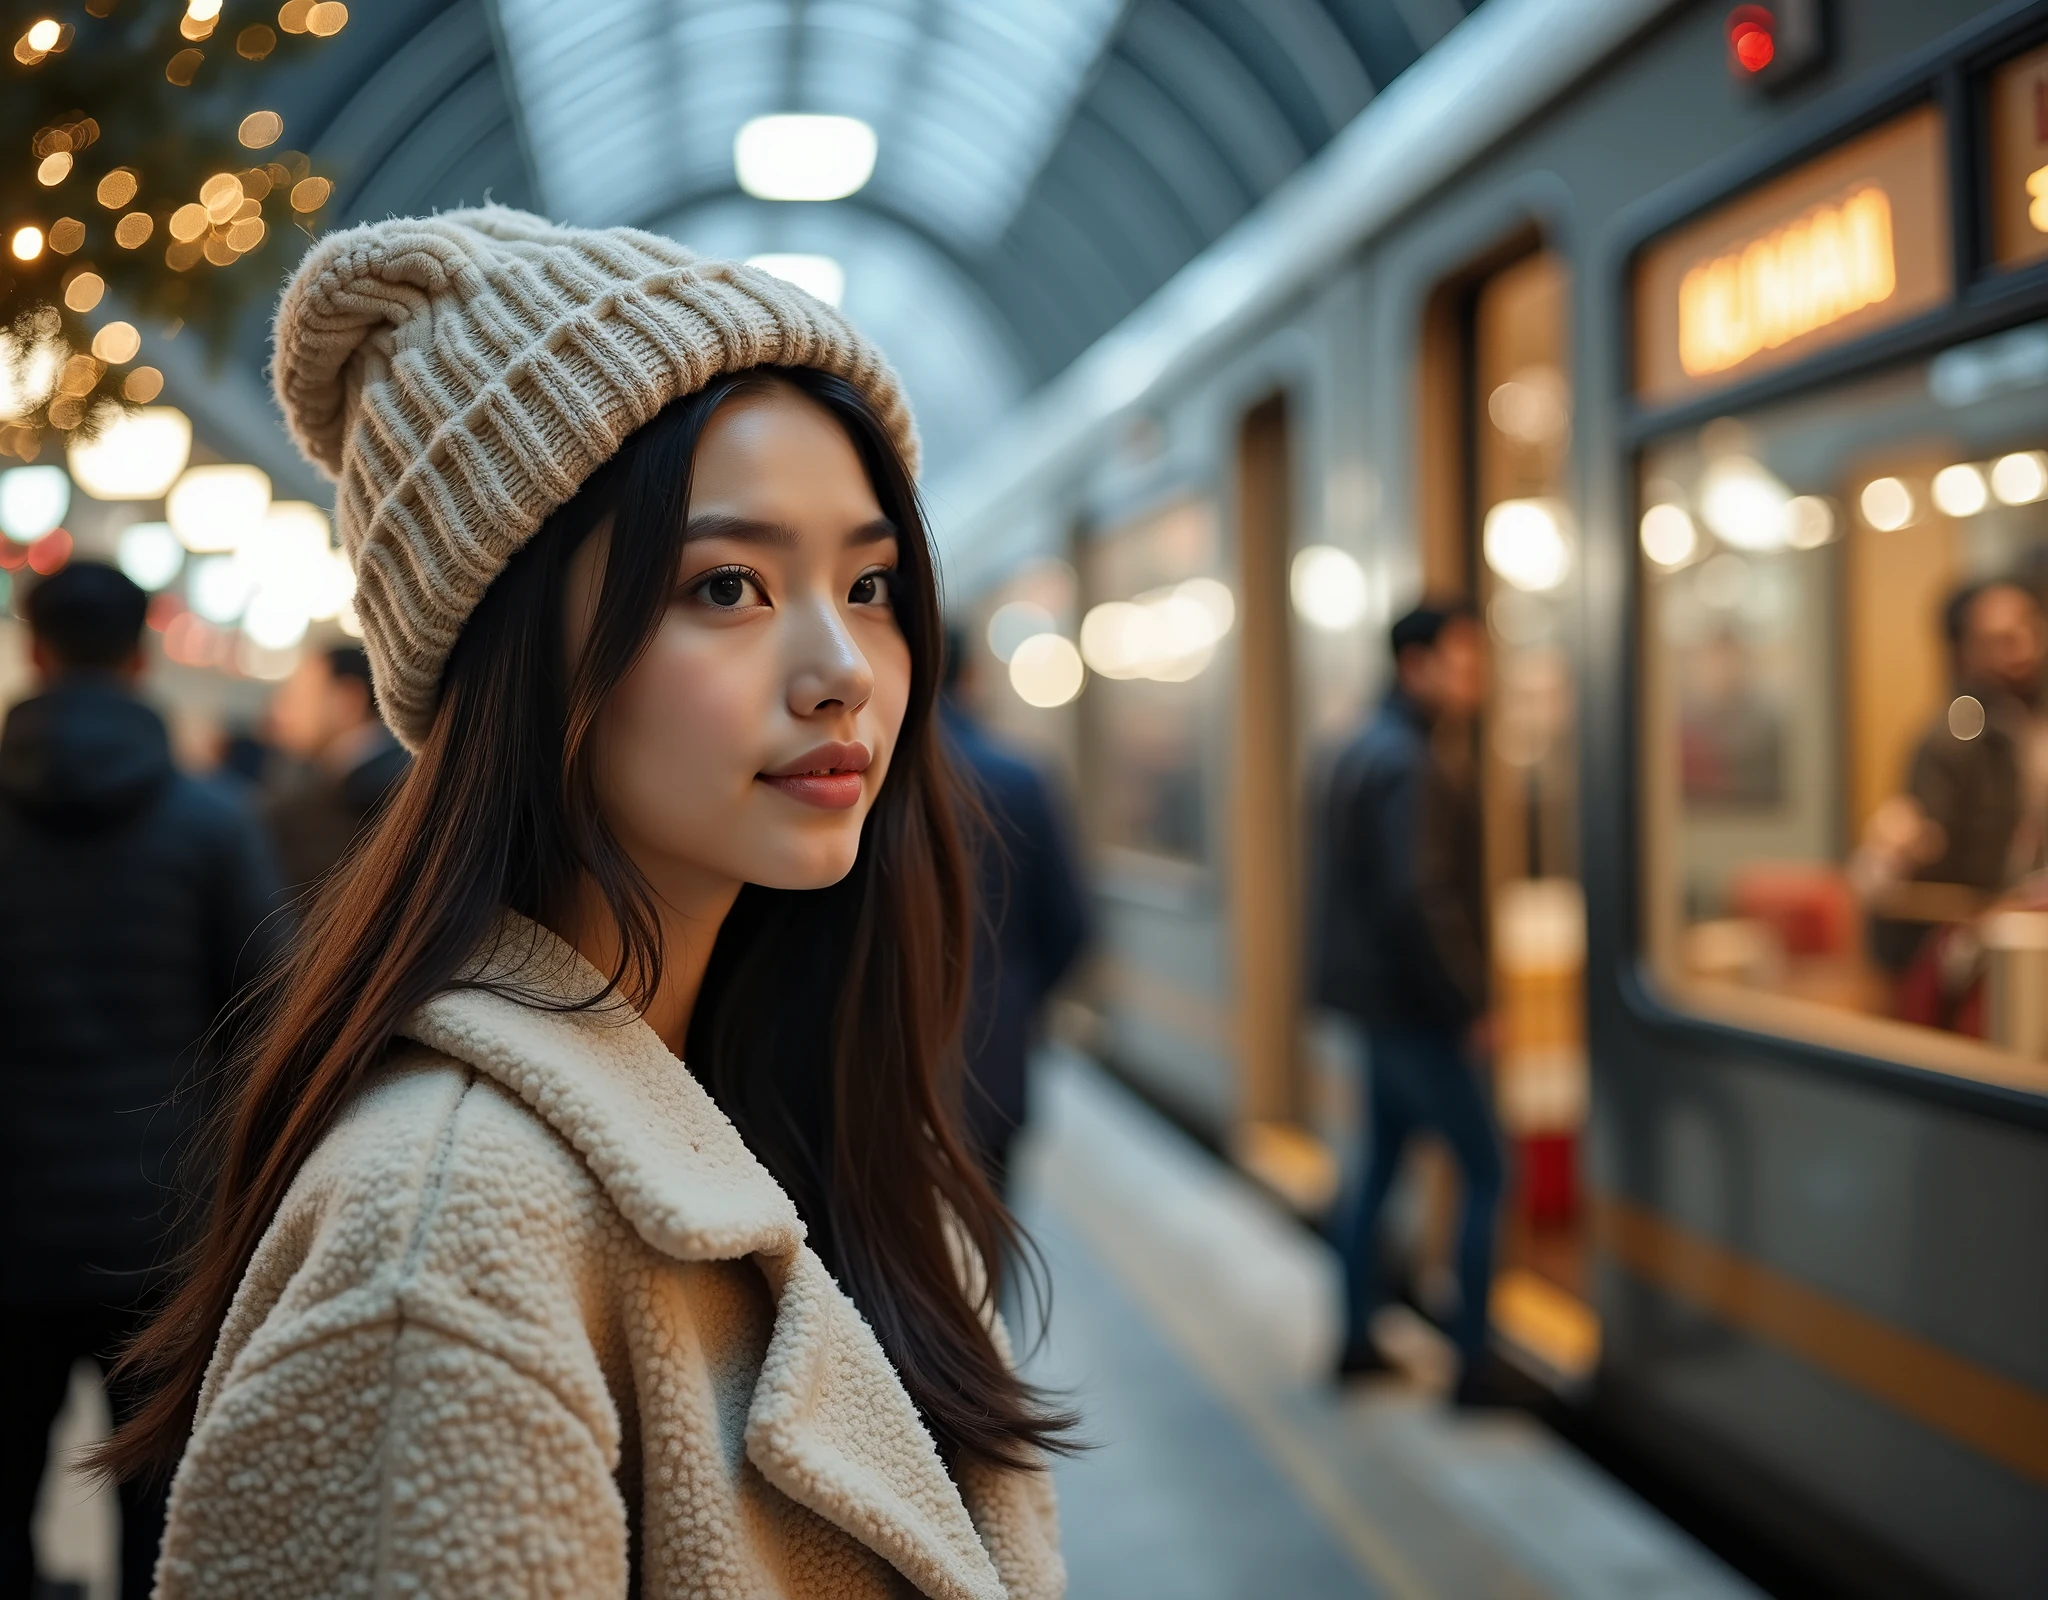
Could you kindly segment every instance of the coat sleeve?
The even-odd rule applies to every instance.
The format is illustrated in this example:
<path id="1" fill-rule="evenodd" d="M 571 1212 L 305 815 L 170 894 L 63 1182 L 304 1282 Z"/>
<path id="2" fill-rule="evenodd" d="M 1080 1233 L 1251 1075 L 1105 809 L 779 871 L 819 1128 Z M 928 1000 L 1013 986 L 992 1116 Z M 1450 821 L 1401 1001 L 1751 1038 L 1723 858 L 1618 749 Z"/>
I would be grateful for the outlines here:
<path id="1" fill-rule="evenodd" d="M 156 1600 L 299 1600 L 345 1594 L 420 1594 L 447 1600 L 509 1596 L 624 1597 L 628 1591 L 627 1520 L 608 1455 L 590 1426 L 551 1389 L 497 1354 L 416 1322 L 394 1321 L 337 1332 L 266 1361 L 239 1361 L 203 1414 L 175 1479 L 157 1577 Z"/>

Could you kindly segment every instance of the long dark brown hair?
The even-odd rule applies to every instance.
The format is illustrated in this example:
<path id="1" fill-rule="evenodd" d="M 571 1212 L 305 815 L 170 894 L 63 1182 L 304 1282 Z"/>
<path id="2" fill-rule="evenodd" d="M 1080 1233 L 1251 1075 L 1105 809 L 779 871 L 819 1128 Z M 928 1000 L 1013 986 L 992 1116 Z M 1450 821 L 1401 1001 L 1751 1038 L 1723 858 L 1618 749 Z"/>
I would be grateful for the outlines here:
<path id="1" fill-rule="evenodd" d="M 900 534 L 892 603 L 912 661 L 910 694 L 894 755 L 849 875 L 831 887 L 805 893 L 745 887 L 719 933 L 688 1031 L 685 1060 L 799 1208 L 814 1248 L 866 1317 L 947 1460 L 1027 1466 L 1039 1447 L 1062 1448 L 1072 1419 L 1052 1413 L 1000 1357 L 983 1321 L 1022 1239 L 959 1137 L 958 1035 L 971 941 L 971 873 L 960 827 L 965 811 L 934 726 L 942 644 L 936 573 L 914 485 L 878 416 L 850 383 L 809 369 L 759 368 L 726 376 L 666 407 L 555 513 L 494 581 L 453 647 L 431 732 L 381 820 L 312 905 L 294 952 L 259 997 L 261 1024 L 228 1092 L 210 1148 L 211 1196 L 177 1288 L 125 1357 L 124 1368 L 154 1381 L 150 1398 L 101 1451 L 100 1465 L 119 1475 L 167 1470 L 182 1452 L 212 1349 L 245 1269 L 297 1173 L 418 1006 L 455 984 L 508 907 L 544 922 L 585 878 L 600 890 L 623 936 L 610 988 L 644 1004 L 663 962 L 653 891 L 608 829 L 596 799 L 593 732 L 606 698 L 642 656 L 673 594 L 696 446 L 723 401 L 777 381 L 793 385 L 835 417 L 858 451 L 882 509 Z M 581 542 L 607 516 L 612 532 L 592 634 L 573 666 L 566 659 L 562 610 L 566 567 Z M 949 1212 L 989 1269 L 981 1296 L 962 1284 L 948 1236 Z"/>

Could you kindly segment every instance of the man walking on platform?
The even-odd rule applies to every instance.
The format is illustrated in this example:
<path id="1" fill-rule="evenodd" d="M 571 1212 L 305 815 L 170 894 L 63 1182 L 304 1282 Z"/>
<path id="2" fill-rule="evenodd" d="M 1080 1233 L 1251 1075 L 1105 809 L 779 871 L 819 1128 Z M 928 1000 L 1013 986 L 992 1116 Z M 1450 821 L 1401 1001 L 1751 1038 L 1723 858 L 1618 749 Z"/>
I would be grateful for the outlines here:
<path id="1" fill-rule="evenodd" d="M 1398 620 L 1390 632 L 1396 682 L 1381 706 L 1334 764 L 1328 795 L 1317 958 L 1318 999 L 1361 1024 L 1369 1054 L 1369 1133 L 1364 1174 L 1341 1220 L 1338 1237 L 1346 1268 L 1346 1340 L 1338 1371 L 1348 1377 L 1388 1367 L 1370 1339 L 1369 1320 L 1385 1294 L 1377 1233 L 1379 1216 L 1411 1134 L 1433 1131 L 1448 1144 L 1463 1179 L 1463 1216 L 1456 1250 L 1461 1305 L 1453 1332 L 1461 1359 L 1458 1403 L 1482 1404 L 1494 1397 L 1484 1364 L 1496 1220 L 1503 1179 L 1500 1143 L 1475 1067 L 1485 1047 L 1488 966 L 1478 798 L 1472 772 L 1471 726 L 1485 703 L 1488 672 L 1484 633 L 1466 606 L 1422 604 Z"/>
<path id="2" fill-rule="evenodd" d="M 51 1433 L 77 1360 L 96 1359 L 104 1372 L 144 1311 L 164 1252 L 175 1163 L 218 1055 L 215 1024 L 271 954 L 278 885 L 267 846 L 255 822 L 225 793 L 174 770 L 163 720 L 137 698 L 146 594 L 111 566 L 76 562 L 30 590 L 25 606 L 42 693 L 13 707 L 0 738 L 0 1104 L 0 1464 L 0 1596 L 29 1595 L 35 1583 L 31 1523 Z M 163 1517 L 162 1487 L 121 1485 L 121 1595 L 147 1596 Z M 110 1396 L 117 1418 L 131 1399 L 118 1384 Z"/>

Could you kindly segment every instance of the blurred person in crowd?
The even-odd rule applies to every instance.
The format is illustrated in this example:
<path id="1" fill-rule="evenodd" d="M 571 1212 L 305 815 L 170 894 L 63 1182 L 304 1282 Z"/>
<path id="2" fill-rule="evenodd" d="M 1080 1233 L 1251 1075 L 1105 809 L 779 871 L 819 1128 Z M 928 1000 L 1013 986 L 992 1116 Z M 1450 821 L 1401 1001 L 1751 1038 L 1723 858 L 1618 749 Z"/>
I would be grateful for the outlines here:
<path id="1" fill-rule="evenodd" d="M 460 1600 L 522 1595 L 1052 1595 L 1063 1582 L 1047 1456 L 1072 1429 L 1014 1366 L 993 1319 L 1020 1237 L 949 1112 L 969 967 L 972 876 L 935 712 L 944 666 L 934 557 L 915 493 L 916 428 L 892 370 L 852 326 L 792 283 L 631 230 L 575 230 L 495 207 L 378 222 L 322 237 L 293 276 L 276 318 L 275 386 L 295 440 L 339 482 L 340 543 L 355 559 L 377 708 L 417 760 L 350 862 L 350 893 L 314 895 L 227 1111 L 212 1209 L 176 1294 L 130 1354 L 157 1381 L 148 1403 L 96 1458 L 119 1475 L 177 1464 L 155 1600 L 404 1592 Z M 415 385 L 393 342 L 450 382 Z"/>
<path id="2" fill-rule="evenodd" d="M 947 633 L 941 721 L 962 776 L 971 783 L 985 815 L 986 830 L 973 830 L 980 895 L 970 1003 L 963 1034 L 966 1063 L 965 1114 L 978 1151 L 998 1191 L 1007 1191 L 1012 1144 L 1028 1117 L 1028 1063 L 1040 1035 L 1042 1008 L 1087 943 L 1089 918 L 1064 813 L 1045 774 L 991 737 L 970 712 L 971 645 L 958 629 Z"/>
<path id="3" fill-rule="evenodd" d="M 1401 617 L 1390 630 L 1395 682 L 1379 709 L 1333 762 L 1323 818 L 1316 958 L 1318 1000 L 1360 1024 L 1368 1047 L 1369 1121 L 1363 1176 L 1337 1221 L 1346 1274 L 1346 1336 L 1338 1370 L 1346 1378 L 1388 1368 L 1372 1340 L 1370 1321 L 1386 1290 L 1378 1236 L 1379 1216 L 1411 1135 L 1430 1130 L 1447 1142 L 1463 1177 L 1463 1213 L 1456 1252 L 1460 1305 L 1453 1333 L 1462 1363 L 1456 1398 L 1462 1404 L 1487 1404 L 1496 1388 L 1485 1354 L 1497 1210 L 1504 1180 L 1500 1141 L 1477 1072 L 1487 1045 L 1488 972 L 1479 803 L 1473 774 L 1472 729 L 1488 692 L 1488 656 L 1484 633 L 1467 605 L 1425 602 Z"/>
<path id="4" fill-rule="evenodd" d="M 174 770 L 164 721 L 138 699 L 146 594 L 113 567 L 78 561 L 39 583 L 24 600 L 40 693 L 12 708 L 0 738 L 0 1139 L 0 1397 L 0 1594 L 28 1595 L 33 1583 L 32 1516 L 50 1437 L 76 1361 L 97 1360 L 105 1371 L 150 1304 L 165 1248 L 172 1170 L 218 1054 L 217 1024 L 274 951 L 278 880 L 262 831 L 229 793 Z M 128 1483 L 121 1489 L 121 1594 L 146 1597 L 163 1517 L 162 1488 Z M 117 1419 L 133 1408 L 133 1386 L 115 1381 L 110 1394 Z"/>
<path id="5" fill-rule="evenodd" d="M 1881 964 L 1901 972 L 1927 952 L 1930 925 L 1926 920 L 1883 917 L 1883 910 L 1906 899 L 1895 886 L 1912 882 L 1962 886 L 1994 899 L 2048 865 L 2048 718 L 2042 710 L 2043 668 L 2048 659 L 2048 621 L 2034 592 L 2012 580 L 1990 580 L 1960 588 L 1943 607 L 1943 628 L 1953 670 L 1953 698 L 1939 709 L 1910 757 L 1903 792 L 1873 813 L 1850 870 L 1853 883 L 1876 912 L 1871 942 Z M 1954 974 L 1969 963 L 1948 962 Z"/>
<path id="6" fill-rule="evenodd" d="M 367 654 L 359 645 L 347 644 L 308 652 L 272 699 L 267 722 L 273 744 L 293 760 L 274 778 L 263 807 L 291 895 L 301 897 L 333 869 L 406 772 L 410 758 L 376 713 Z"/>

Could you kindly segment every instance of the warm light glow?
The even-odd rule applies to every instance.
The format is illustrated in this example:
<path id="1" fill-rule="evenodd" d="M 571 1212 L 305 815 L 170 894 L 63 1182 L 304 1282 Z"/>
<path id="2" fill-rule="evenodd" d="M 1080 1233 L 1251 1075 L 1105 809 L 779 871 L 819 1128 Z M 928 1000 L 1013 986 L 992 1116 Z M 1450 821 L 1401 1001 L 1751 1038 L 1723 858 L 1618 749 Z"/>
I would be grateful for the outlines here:
<path id="1" fill-rule="evenodd" d="M 92 353 L 99 359 L 113 365 L 121 365 L 133 359 L 140 349 L 140 333 L 131 323 L 116 320 L 99 329 L 92 343 Z"/>
<path id="2" fill-rule="evenodd" d="M 270 480 L 254 466 L 228 464 L 191 467 L 171 487 L 166 500 L 167 519 L 186 548 L 196 553 L 234 550 L 242 547 L 259 532 L 270 505 Z"/>
<path id="3" fill-rule="evenodd" d="M 63 469 L 52 465 L 22 466 L 0 473 L 0 531 L 17 542 L 35 541 L 58 527 L 69 509 L 72 485 Z"/>
<path id="4" fill-rule="evenodd" d="M 1234 622 L 1234 603 L 1227 588 L 1213 579 L 1198 578 L 1141 594 L 1131 601 L 1113 601 L 1095 606 L 1084 616 L 1080 631 L 1080 651 L 1089 669 L 1112 679 L 1145 678 L 1161 682 L 1183 682 L 1198 676 L 1212 660 L 1216 646 Z"/>
<path id="5" fill-rule="evenodd" d="M 1558 502 L 1540 499 L 1517 499 L 1499 502 L 1487 512 L 1482 531 L 1482 552 L 1489 568 L 1515 587 L 1532 593 L 1553 590 L 1563 583 L 1570 566 L 1570 547 L 1564 530 L 1565 510 Z"/>
<path id="6" fill-rule="evenodd" d="M 871 176 L 877 155 L 876 135 L 864 121 L 844 116 L 783 114 L 753 118 L 740 129 L 734 144 L 734 169 L 741 188 L 760 199 L 788 201 L 830 201 L 850 195 L 862 188 Z"/>
<path id="7" fill-rule="evenodd" d="M 146 407 L 135 412 L 116 415 L 94 440 L 72 440 L 67 451 L 72 475 L 85 493 L 99 500 L 151 500 L 163 497 L 186 467 L 192 439 L 191 423 L 184 413 L 173 407 Z"/>
<path id="8" fill-rule="evenodd" d="M 124 380 L 122 386 L 123 397 L 133 403 L 140 405 L 153 401 L 161 394 L 164 386 L 164 378 L 160 370 L 151 366 L 142 366 L 131 371 Z"/>
<path id="9" fill-rule="evenodd" d="M 49 248 L 61 254 L 71 254 L 81 248 L 85 240 L 85 225 L 76 218 L 64 217 L 52 224 L 48 237 Z"/>
<path id="10" fill-rule="evenodd" d="M 220 173 L 206 180 L 199 190 L 199 202 L 205 209 L 210 220 L 216 223 L 224 223 L 234 217 L 246 197 L 240 179 L 231 173 Z"/>
<path id="11" fill-rule="evenodd" d="M 206 232 L 210 222 L 210 218 L 206 208 L 196 203 L 187 203 L 174 211 L 168 223 L 168 229 L 175 240 L 188 243 L 198 239 Z"/>
<path id="12" fill-rule="evenodd" d="M 321 0 L 306 12 L 305 30 L 317 37 L 329 37 L 339 32 L 347 23 L 349 14 L 345 5 L 338 0 Z"/>
<path id="13" fill-rule="evenodd" d="M 98 305 L 103 296 L 105 287 L 104 280 L 96 273 L 87 271 L 76 274 L 65 286 L 63 296 L 65 305 L 74 312 L 83 313 L 88 312 Z"/>
<path id="14" fill-rule="evenodd" d="M 1697 497 L 1703 521 L 1720 541 L 1739 550 L 1763 552 L 1781 549 L 1790 541 L 1790 490 L 1761 464 L 1746 456 L 1728 456 L 1715 461 L 1703 472 Z"/>
<path id="15" fill-rule="evenodd" d="M 1056 618 L 1043 607 L 1028 601 L 1012 601 L 997 608 L 990 616 L 985 631 L 986 645 L 995 657 L 1006 664 L 1012 660 L 1018 647 L 1028 638 L 1055 630 Z"/>
<path id="16" fill-rule="evenodd" d="M 1367 576 L 1357 560 L 1346 551 L 1326 544 L 1303 547 L 1293 558 L 1290 568 L 1290 594 L 1295 611 L 1313 626 L 1326 631 L 1341 632 L 1356 626 L 1367 613 L 1370 597 Z"/>
<path id="17" fill-rule="evenodd" d="M 0 420 L 8 420 L 22 415 L 45 400 L 56 385 L 67 349 L 60 340 L 49 338 L 38 340 L 24 353 L 15 341 L 0 333 Z"/>
<path id="18" fill-rule="evenodd" d="M 844 269 L 836 259 L 826 255 L 791 253 L 766 253 L 747 257 L 746 264 L 764 271 L 793 284 L 825 303 L 837 307 L 842 303 L 845 286 Z"/>
<path id="19" fill-rule="evenodd" d="M 1834 508 L 1826 498 L 1812 495 L 1794 497 L 1788 508 L 1789 520 L 1787 542 L 1793 549 L 1806 550 L 1817 548 L 1831 541 L 1837 531 Z"/>
<path id="20" fill-rule="evenodd" d="M 168 524 L 161 522 L 146 522 L 132 525 L 120 533 L 117 546 L 117 561 L 121 571 L 140 587 L 153 592 L 166 586 L 177 576 L 183 565 L 185 553 Z"/>
<path id="21" fill-rule="evenodd" d="M 1876 530 L 1887 532 L 1905 527 L 1914 519 L 1916 508 L 1911 489 L 1897 477 L 1879 477 L 1865 485 L 1859 497 L 1859 506 L 1866 521 Z"/>
<path id="22" fill-rule="evenodd" d="M 2048 454 L 2040 451 L 2010 453 L 2000 457 L 1993 463 L 1990 475 L 1991 490 L 2002 504 L 2013 506 L 2035 503 L 2048 494 Z"/>
<path id="23" fill-rule="evenodd" d="M 1860 188 L 1839 203 L 1818 205 L 1791 223 L 1687 271 L 1679 287 L 1678 330 L 1681 366 L 1688 375 L 1698 377 L 1724 371 L 1890 297 L 1896 286 L 1890 200 L 1884 190 L 1873 185 Z"/>
<path id="24" fill-rule="evenodd" d="M 126 249 L 135 249 L 147 242 L 153 232 L 154 220 L 147 212 L 135 211 L 123 216 L 115 226 L 114 234 L 117 244 Z"/>
<path id="25" fill-rule="evenodd" d="M 216 20 L 221 13 L 223 0 L 188 0 L 187 15 L 195 21 L 204 22 Z"/>
<path id="26" fill-rule="evenodd" d="M 289 202 L 293 209 L 302 212 L 315 211 L 325 204 L 332 191 L 332 182 L 324 177 L 310 176 L 295 183 L 289 194 Z"/>
<path id="27" fill-rule="evenodd" d="M 69 176 L 74 163 L 74 156 L 68 151 L 58 151 L 46 156 L 38 165 L 36 174 L 38 182 L 45 186 L 55 186 Z"/>
<path id="28" fill-rule="evenodd" d="M 42 254 L 45 238 L 41 229 L 32 225 L 25 225 L 16 229 L 10 240 L 10 252 L 16 259 L 25 262 L 33 261 Z"/>
<path id="29" fill-rule="evenodd" d="M 273 144 L 281 137 L 283 126 L 281 115 L 273 111 L 263 110 L 250 113 L 239 125 L 238 140 L 245 147 L 252 149 L 265 148 Z"/>
<path id="30" fill-rule="evenodd" d="M 248 601 L 242 620 L 243 630 L 251 641 L 265 650 L 286 650 L 304 638 L 311 619 L 296 597 L 287 593 L 259 587 Z"/>
<path id="31" fill-rule="evenodd" d="M 1953 518 L 1969 517 L 1981 512 L 1989 502 L 1989 490 L 1983 472 L 1973 464 L 1959 463 L 1941 469 L 1934 477 L 1931 487 L 1933 503 L 1943 515 Z"/>
<path id="32" fill-rule="evenodd" d="M 1009 662 L 1009 680 L 1019 697 L 1033 707 L 1050 709 L 1070 702 L 1080 693 L 1085 681 L 1084 663 L 1074 644 L 1056 632 L 1035 634 L 1019 646 Z"/>
<path id="33" fill-rule="evenodd" d="M 139 188 L 138 178 L 133 171 L 123 168 L 108 173 L 100 180 L 95 191 L 98 202 L 107 209 L 117 210 L 125 206 L 133 199 Z"/>
<path id="34" fill-rule="evenodd" d="M 1648 508 L 1643 514 L 1640 524 L 1640 541 L 1646 555 L 1659 565 L 1670 567 L 1682 565 L 1694 555 L 1699 545 L 1698 533 L 1691 517 L 1682 507 L 1674 504 L 1660 504 Z"/>
<path id="35" fill-rule="evenodd" d="M 303 621 L 333 617 L 350 601 L 354 590 L 353 574 L 344 557 L 330 546 L 327 514 L 308 502 L 273 502 L 259 529 L 236 552 L 250 576 L 259 599 L 267 602 L 262 614 L 280 631 L 284 615 L 295 614 Z M 271 644 L 272 649 L 297 641 L 293 639 Z M 259 609 L 252 601 L 251 615 Z"/>
<path id="36" fill-rule="evenodd" d="M 43 18 L 30 25 L 24 37 L 31 50 L 40 53 L 46 53 L 53 49 L 61 36 L 61 25 L 53 19 Z"/>

